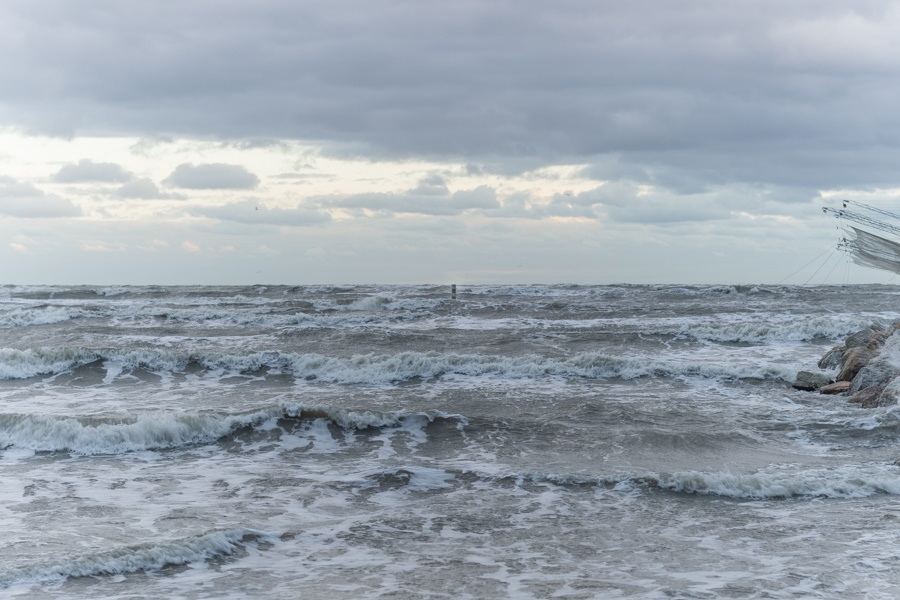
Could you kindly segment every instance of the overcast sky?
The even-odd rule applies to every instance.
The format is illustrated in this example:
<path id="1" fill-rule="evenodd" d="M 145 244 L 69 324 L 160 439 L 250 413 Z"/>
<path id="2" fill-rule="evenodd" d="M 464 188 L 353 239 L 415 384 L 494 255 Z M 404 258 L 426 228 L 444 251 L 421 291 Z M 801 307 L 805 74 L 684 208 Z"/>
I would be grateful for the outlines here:
<path id="1" fill-rule="evenodd" d="M 811 0 L 541 1 L 226 0 L 42 2 L 8 0 L 0 4 L 0 228 L 0 282 L 88 284 L 193 283 L 779 283 L 893 282 L 892 276 L 846 263 L 833 250 L 840 233 L 821 209 L 847 197 L 894 208 L 900 203 L 900 2 Z"/>

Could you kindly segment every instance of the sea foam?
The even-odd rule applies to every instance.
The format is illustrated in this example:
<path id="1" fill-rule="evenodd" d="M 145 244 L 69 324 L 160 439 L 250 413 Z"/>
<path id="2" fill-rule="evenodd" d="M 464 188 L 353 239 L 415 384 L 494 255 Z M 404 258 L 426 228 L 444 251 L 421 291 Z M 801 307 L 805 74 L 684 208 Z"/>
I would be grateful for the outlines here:
<path id="1" fill-rule="evenodd" d="M 631 379 L 650 376 L 793 380 L 796 370 L 792 365 L 742 363 L 660 356 L 652 359 L 594 352 L 577 353 L 568 357 L 549 357 L 532 354 L 519 356 L 407 351 L 394 354 L 367 354 L 342 357 L 314 353 L 258 352 L 242 355 L 188 352 L 150 348 L 123 351 L 119 350 L 59 347 L 22 350 L 0 349 L 0 379 L 22 379 L 43 375 L 61 374 L 94 362 L 103 361 L 105 368 L 117 372 L 141 370 L 160 373 L 179 373 L 193 363 L 210 371 L 219 371 L 229 374 L 255 373 L 263 369 L 292 375 L 297 381 L 318 381 L 341 384 L 388 384 L 419 379 L 426 380 L 449 376 L 490 377 L 513 379 L 608 379 L 612 378 Z"/>
<path id="2" fill-rule="evenodd" d="M 420 421 L 425 424 L 441 419 L 449 419 L 464 424 L 467 420 L 460 415 L 451 415 L 439 411 L 386 413 L 286 404 L 242 414 L 158 412 L 140 415 L 133 419 L 107 419 L 64 417 L 46 415 L 0 414 L 0 447 L 22 449 L 38 452 L 67 452 L 78 455 L 116 454 L 149 450 L 159 450 L 215 442 L 243 427 L 264 428 L 266 423 L 279 419 L 293 419 L 307 421 L 323 419 L 347 430 L 359 430 L 402 426 L 408 421 Z"/>
<path id="3" fill-rule="evenodd" d="M 238 529 L 226 531 L 218 531 L 169 542 L 150 543 L 124 547 L 104 552 L 95 553 L 59 561 L 16 569 L 6 573 L 0 573 L 0 588 L 7 588 L 15 585 L 48 583 L 74 577 L 79 577 L 133 573 L 139 571 L 155 571 L 171 565 L 180 565 L 233 554 L 240 546 L 263 539 L 273 541 L 278 538 L 274 535 L 250 529 Z"/>

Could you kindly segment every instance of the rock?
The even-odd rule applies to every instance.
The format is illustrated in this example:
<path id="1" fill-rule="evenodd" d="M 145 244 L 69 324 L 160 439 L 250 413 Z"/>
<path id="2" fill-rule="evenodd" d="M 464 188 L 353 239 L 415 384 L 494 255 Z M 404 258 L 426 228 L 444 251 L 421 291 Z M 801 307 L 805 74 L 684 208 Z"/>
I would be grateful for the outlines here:
<path id="1" fill-rule="evenodd" d="M 880 395 L 884 388 L 881 386 L 874 385 L 863 389 L 853 394 L 847 401 L 851 403 L 859 403 L 864 408 L 872 408 L 877 406 Z"/>
<path id="2" fill-rule="evenodd" d="M 858 346 L 849 349 L 844 353 L 843 358 L 841 371 L 836 378 L 837 381 L 851 381 L 858 373 L 873 357 L 874 353 L 863 346 Z"/>
<path id="3" fill-rule="evenodd" d="M 884 327 L 874 322 L 872 325 L 850 335 L 847 339 L 844 345 L 847 350 L 857 347 L 863 347 L 867 346 L 874 335 L 885 330 Z"/>
<path id="4" fill-rule="evenodd" d="M 817 366 L 821 369 L 831 369 L 840 368 L 842 361 L 845 349 L 843 346 L 835 346 L 820 359 Z"/>
<path id="5" fill-rule="evenodd" d="M 866 345 L 867 349 L 875 351 L 882 347 L 885 343 L 888 338 L 893 334 L 893 330 L 888 331 L 880 331 L 874 334 L 869 340 L 868 344 Z"/>
<path id="6" fill-rule="evenodd" d="M 857 374 L 852 380 L 851 386 L 849 390 L 851 394 L 866 388 L 877 385 L 883 388 L 900 374 L 900 368 L 895 364 L 882 355 L 869 361 Z"/>
<path id="7" fill-rule="evenodd" d="M 892 380 L 884 389 L 879 396 L 877 406 L 879 407 L 896 405 L 900 399 L 900 377 L 899 377 Z"/>
<path id="8" fill-rule="evenodd" d="M 792 387 L 799 390 L 812 391 L 817 390 L 823 386 L 830 384 L 832 380 L 823 374 L 806 371 L 799 371 L 796 377 L 796 381 L 792 385 Z"/>
<path id="9" fill-rule="evenodd" d="M 834 383 L 827 382 L 827 375 L 804 371 L 798 373 L 794 388 L 807 390 L 820 383 L 816 388 L 821 394 L 838 394 L 849 393 L 848 401 L 869 408 L 900 404 L 900 321 L 887 328 L 876 323 L 848 337 L 844 346 L 836 346 L 826 353 L 818 363 L 821 368 L 841 367 Z"/>
<path id="10" fill-rule="evenodd" d="M 823 386 L 818 389 L 819 393 L 832 395 L 833 394 L 839 394 L 847 392 L 850 388 L 851 382 L 845 381 L 840 381 Z"/>

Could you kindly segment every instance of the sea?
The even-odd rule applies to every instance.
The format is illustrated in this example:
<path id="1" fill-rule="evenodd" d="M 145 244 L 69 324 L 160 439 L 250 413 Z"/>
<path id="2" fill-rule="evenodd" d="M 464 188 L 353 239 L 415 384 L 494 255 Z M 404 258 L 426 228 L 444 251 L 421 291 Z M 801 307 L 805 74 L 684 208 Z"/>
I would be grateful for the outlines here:
<path id="1" fill-rule="evenodd" d="M 823 353 L 874 321 L 889 325 L 899 318 L 899 286 L 459 285 L 454 299 L 449 285 L 123 287 L 0 286 L 0 598 L 95 599 L 786 598 L 894 599 L 900 588 L 900 408 L 864 409 L 842 397 L 795 390 L 790 386 L 799 370 L 814 370 Z"/>

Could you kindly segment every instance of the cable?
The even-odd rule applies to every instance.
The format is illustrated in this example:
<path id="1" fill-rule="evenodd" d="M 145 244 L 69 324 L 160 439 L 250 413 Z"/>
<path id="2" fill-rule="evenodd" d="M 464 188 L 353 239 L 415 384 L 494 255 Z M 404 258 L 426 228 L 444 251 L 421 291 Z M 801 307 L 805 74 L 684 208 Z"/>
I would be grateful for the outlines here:
<path id="1" fill-rule="evenodd" d="M 828 279 L 837 267 L 841 263 L 840 259 L 840 257 L 823 281 L 823 285 L 827 283 Z"/>
<path id="2" fill-rule="evenodd" d="M 805 265 L 793 273 L 792 273 L 777 283 L 776 285 L 781 285 L 785 281 L 798 273 L 803 270 L 816 261 L 824 255 L 831 250 L 832 254 L 837 247 L 838 246 L 830 247 L 809 262 Z"/>
<path id="3" fill-rule="evenodd" d="M 832 250 L 832 252 L 829 256 L 823 263 L 810 277 L 804 284 L 805 285 L 809 284 L 813 277 L 817 276 L 816 275 L 822 268 L 831 258 L 838 248 L 836 245 Z"/>

